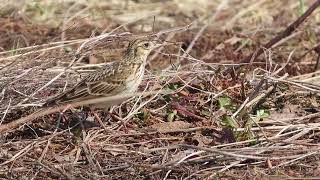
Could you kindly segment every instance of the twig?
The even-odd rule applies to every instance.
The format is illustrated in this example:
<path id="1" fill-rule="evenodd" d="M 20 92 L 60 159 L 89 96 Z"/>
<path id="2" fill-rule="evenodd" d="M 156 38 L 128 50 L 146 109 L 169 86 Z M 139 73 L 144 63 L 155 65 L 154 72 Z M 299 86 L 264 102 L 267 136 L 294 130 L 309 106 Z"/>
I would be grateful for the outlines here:
<path id="1" fill-rule="evenodd" d="M 268 49 L 270 48 L 277 43 L 282 39 L 288 36 L 294 31 L 298 28 L 299 25 L 303 23 L 306 19 L 308 17 L 313 13 L 313 11 L 317 9 L 320 5 L 320 0 L 316 0 L 309 8 L 309 9 L 305 11 L 303 15 L 300 16 L 297 20 L 292 23 L 283 31 L 273 38 L 267 43 L 251 54 L 244 59 L 239 62 L 242 63 L 247 63 L 252 62 L 259 56 L 264 52 L 264 49 Z M 237 67 L 232 67 L 225 70 L 223 74 L 225 75 L 229 74 L 233 71 L 238 69 L 242 66 L 235 66 Z"/>
<path id="2" fill-rule="evenodd" d="M 286 165 L 288 165 L 294 162 L 305 158 L 314 154 L 318 154 L 319 152 L 319 150 L 313 152 L 311 152 L 303 155 L 296 158 L 280 164 L 276 166 L 273 167 L 272 169 L 273 169 L 285 166 Z"/>
<path id="3" fill-rule="evenodd" d="M 12 157 L 8 160 L 0 164 L 0 167 L 5 165 L 13 161 L 14 161 L 21 156 L 27 153 L 33 148 L 35 144 L 38 144 L 35 142 L 33 143 L 28 145 L 17 153 Z"/>
<path id="4" fill-rule="evenodd" d="M 236 14 L 234 15 L 232 19 L 228 20 L 224 26 L 221 28 L 225 30 L 232 28 L 230 27 L 233 27 L 234 23 L 239 19 L 245 15 L 249 12 L 252 11 L 256 9 L 262 4 L 266 2 L 266 0 L 259 0 L 261 1 L 256 1 L 256 3 L 252 4 L 249 6 L 240 11 Z"/>
<path id="5" fill-rule="evenodd" d="M 236 161 L 234 162 L 233 162 L 228 165 L 217 172 L 214 173 L 207 178 L 209 179 L 213 179 L 214 175 L 215 176 L 219 173 L 223 172 L 231 168 L 232 167 L 233 167 L 241 163 L 241 161 Z"/>
<path id="6" fill-rule="evenodd" d="M 202 151 L 199 151 L 192 153 L 186 156 L 181 159 L 176 163 L 175 164 L 174 166 L 177 166 L 189 158 L 193 156 L 200 155 L 198 154 L 204 153 Z M 166 176 L 165 174 L 164 180 L 167 179 L 167 178 L 171 172 L 173 170 L 169 170 L 168 172 L 167 170 Z"/>
<path id="7" fill-rule="evenodd" d="M 198 152 L 210 152 L 233 157 L 237 159 L 250 159 L 261 160 L 265 160 L 269 159 L 274 160 L 291 159 L 299 157 L 300 155 L 282 156 L 275 157 L 265 156 L 266 157 L 260 156 L 249 155 L 237 154 L 232 152 L 228 152 L 221 150 L 210 148 L 196 146 L 181 144 L 178 146 L 182 147 L 194 149 L 200 150 L 202 150 Z"/>
<path id="8" fill-rule="evenodd" d="M 125 99 L 133 96 L 142 95 L 150 95 L 155 94 L 161 92 L 146 92 L 144 93 L 134 93 L 122 95 L 119 95 L 107 97 L 98 98 L 84 101 L 78 102 L 56 107 L 43 109 L 36 112 L 32 114 L 13 121 L 9 123 L 1 125 L 0 128 L 0 133 L 2 133 L 14 128 L 15 128 L 25 123 L 29 123 L 39 117 L 57 112 L 58 112 L 65 109 L 71 105 L 73 107 L 77 107 L 91 104 L 108 103 L 112 104 L 115 101 Z"/>
<path id="9" fill-rule="evenodd" d="M 229 0 L 222 0 L 218 7 L 216 8 L 216 12 L 213 13 L 206 24 L 203 26 L 202 27 L 198 32 L 194 38 L 191 42 L 186 50 L 182 56 L 182 57 L 186 57 L 188 54 L 192 49 L 195 43 L 207 28 L 212 21 L 218 16 L 216 15 L 219 15 L 224 7 L 228 4 Z"/>
<path id="10" fill-rule="evenodd" d="M 91 111 L 98 122 L 103 128 L 107 134 L 109 132 L 111 131 L 109 130 L 108 129 L 103 122 L 96 112 L 93 110 L 91 110 Z"/>
<path id="11" fill-rule="evenodd" d="M 294 85 L 301 88 L 308 90 L 308 91 L 320 93 L 320 88 L 320 87 L 318 87 L 319 89 L 317 89 L 311 88 L 305 85 L 303 85 L 303 82 L 298 82 L 286 80 L 274 78 L 272 77 L 268 77 L 269 79 L 274 81 L 277 82 L 282 82 Z"/>
<path id="12" fill-rule="evenodd" d="M 90 148 L 90 146 L 86 143 L 82 143 L 81 146 L 85 154 L 86 158 L 89 163 L 92 168 L 93 166 L 93 169 L 98 170 L 99 170 L 101 175 L 103 175 L 104 174 L 102 169 L 101 169 L 100 165 L 99 165 L 95 163 L 94 162 Z"/>
<path id="13" fill-rule="evenodd" d="M 320 43 L 319 45 L 314 48 L 314 49 L 317 53 L 318 54 L 314 69 L 314 71 L 318 71 L 317 70 L 319 66 L 320 60 Z"/>
<path id="14" fill-rule="evenodd" d="M 54 165 L 49 164 L 49 162 L 39 162 L 39 166 L 40 165 L 48 170 L 53 173 L 58 174 L 60 173 L 61 174 L 67 179 L 69 180 L 73 180 L 75 179 L 72 175 L 68 173 L 63 169 L 59 167 L 55 167 Z M 59 172 L 56 172 L 57 171 Z"/>
<path id="15" fill-rule="evenodd" d="M 5 118 L 9 110 L 11 103 L 11 97 L 8 104 L 8 105 L 0 121 L 0 125 L 1 125 Z"/>

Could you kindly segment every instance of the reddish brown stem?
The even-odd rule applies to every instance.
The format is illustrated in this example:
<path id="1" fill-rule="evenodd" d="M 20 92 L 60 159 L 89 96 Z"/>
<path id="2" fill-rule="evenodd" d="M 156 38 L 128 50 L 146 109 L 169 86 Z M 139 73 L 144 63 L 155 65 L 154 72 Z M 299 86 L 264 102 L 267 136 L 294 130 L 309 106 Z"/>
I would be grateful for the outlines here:
<path id="1" fill-rule="evenodd" d="M 309 17 L 316 8 L 320 6 L 320 0 L 316 0 L 304 13 L 304 14 L 300 16 L 297 20 L 290 24 L 287 28 L 272 39 L 269 42 L 262 46 L 254 52 L 238 63 L 240 64 L 253 62 L 254 60 L 264 52 L 264 49 L 268 49 L 270 48 L 282 39 L 292 34 L 292 32 L 294 32 L 297 27 L 305 21 L 307 17 Z M 239 69 L 241 67 L 240 65 L 236 67 L 231 67 L 226 70 L 223 74 L 225 75 L 229 74 L 235 70 Z"/>

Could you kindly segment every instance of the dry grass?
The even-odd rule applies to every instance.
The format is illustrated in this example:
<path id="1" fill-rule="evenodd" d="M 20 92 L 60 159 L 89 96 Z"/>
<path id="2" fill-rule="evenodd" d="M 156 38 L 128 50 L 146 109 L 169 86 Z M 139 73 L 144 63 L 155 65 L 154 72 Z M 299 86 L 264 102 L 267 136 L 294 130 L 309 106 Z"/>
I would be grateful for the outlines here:
<path id="1" fill-rule="evenodd" d="M 2 50 L 0 54 L 0 124 L 4 125 L 35 112 L 48 97 L 56 94 L 75 84 L 81 76 L 113 60 L 126 45 L 127 39 L 148 34 L 155 34 L 170 42 L 174 42 L 155 51 L 149 58 L 148 70 L 139 91 L 153 94 L 139 94 L 107 112 L 100 111 L 93 113 L 84 109 L 64 111 L 63 115 L 54 112 L 62 110 L 57 109 L 39 116 L 32 122 L 2 132 L 0 136 L 0 177 L 6 178 L 65 179 L 87 179 L 91 178 L 106 179 L 163 179 L 244 178 L 253 179 L 319 177 L 319 163 L 320 91 L 319 71 L 314 68 L 318 55 L 315 47 L 319 44 L 319 9 L 289 37 L 284 39 L 270 49 L 252 63 L 246 63 L 234 77 L 222 75 L 224 69 L 237 65 L 244 58 L 273 37 L 299 16 L 299 1 L 286 2 L 269 0 L 250 1 L 218 1 L 192 0 L 184 1 L 172 0 L 161 2 L 152 0 L 143 2 L 137 1 L 75 1 L 71 0 L 62 2 L 46 1 L 33 2 L 7 1 L 0 9 L 0 46 Z M 314 2 L 305 0 L 305 7 Z"/>

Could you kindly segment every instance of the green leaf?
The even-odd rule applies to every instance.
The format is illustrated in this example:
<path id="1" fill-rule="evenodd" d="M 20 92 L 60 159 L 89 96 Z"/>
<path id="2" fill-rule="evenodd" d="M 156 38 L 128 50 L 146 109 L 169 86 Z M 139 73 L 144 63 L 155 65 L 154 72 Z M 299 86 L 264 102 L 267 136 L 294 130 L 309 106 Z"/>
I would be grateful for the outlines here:
<path id="1" fill-rule="evenodd" d="M 270 115 L 268 111 L 264 109 L 258 109 L 256 112 L 257 119 L 261 119 L 266 118 Z"/>
<path id="2" fill-rule="evenodd" d="M 210 117 L 211 113 L 209 110 L 205 109 L 203 109 L 202 111 L 201 109 L 201 113 L 200 111 L 201 115 L 203 115 L 209 117 Z"/>
<path id="3" fill-rule="evenodd" d="M 257 139 L 251 139 L 254 140 L 250 142 L 249 145 L 252 146 L 256 145 L 258 143 Z"/>
<path id="4" fill-rule="evenodd" d="M 72 50 L 72 48 L 68 46 L 65 46 L 64 49 L 65 52 L 71 52 Z"/>
<path id="5" fill-rule="evenodd" d="M 244 126 L 245 129 L 243 130 L 245 131 L 239 132 L 238 136 L 238 140 L 242 140 L 240 141 L 247 140 L 251 140 L 256 138 L 254 132 L 251 130 L 253 126 L 255 123 L 254 118 L 251 117 L 250 116 Z"/>
<path id="6" fill-rule="evenodd" d="M 219 107 L 221 108 L 225 108 L 229 106 L 231 106 L 231 99 L 228 97 L 221 97 L 218 99 Z"/>
<path id="7" fill-rule="evenodd" d="M 237 124 L 233 118 L 227 115 L 223 115 L 222 117 L 221 115 L 221 122 L 223 126 L 231 128 L 236 128 L 237 126 Z"/>
<path id="8" fill-rule="evenodd" d="M 252 44 L 252 40 L 250 39 L 244 39 L 239 42 L 241 42 L 241 46 L 251 46 Z"/>
<path id="9" fill-rule="evenodd" d="M 177 111 L 175 110 L 172 112 L 168 113 L 167 120 L 169 122 L 173 122 L 174 119 L 177 114 Z"/>
<path id="10" fill-rule="evenodd" d="M 305 11 L 305 7 L 304 0 L 299 0 L 299 16 L 301 16 Z"/>

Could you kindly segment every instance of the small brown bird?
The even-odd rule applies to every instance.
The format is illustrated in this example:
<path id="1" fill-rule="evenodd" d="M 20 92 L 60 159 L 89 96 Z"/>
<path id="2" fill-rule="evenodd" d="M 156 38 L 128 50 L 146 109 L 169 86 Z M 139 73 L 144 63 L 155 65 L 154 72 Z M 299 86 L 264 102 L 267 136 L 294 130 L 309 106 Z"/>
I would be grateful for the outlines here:
<path id="1" fill-rule="evenodd" d="M 147 57 L 151 51 L 155 48 L 160 46 L 156 40 L 146 39 L 136 39 L 130 42 L 127 48 L 124 52 L 121 59 L 105 66 L 103 68 L 99 69 L 85 77 L 78 83 L 72 88 L 47 101 L 44 106 L 49 106 L 53 104 L 65 104 L 73 102 L 77 102 L 100 97 L 104 97 L 122 94 L 135 92 L 137 89 L 143 78 L 146 62 Z M 109 107 L 105 104 L 105 108 Z M 101 108 L 101 105 L 97 106 Z"/>

